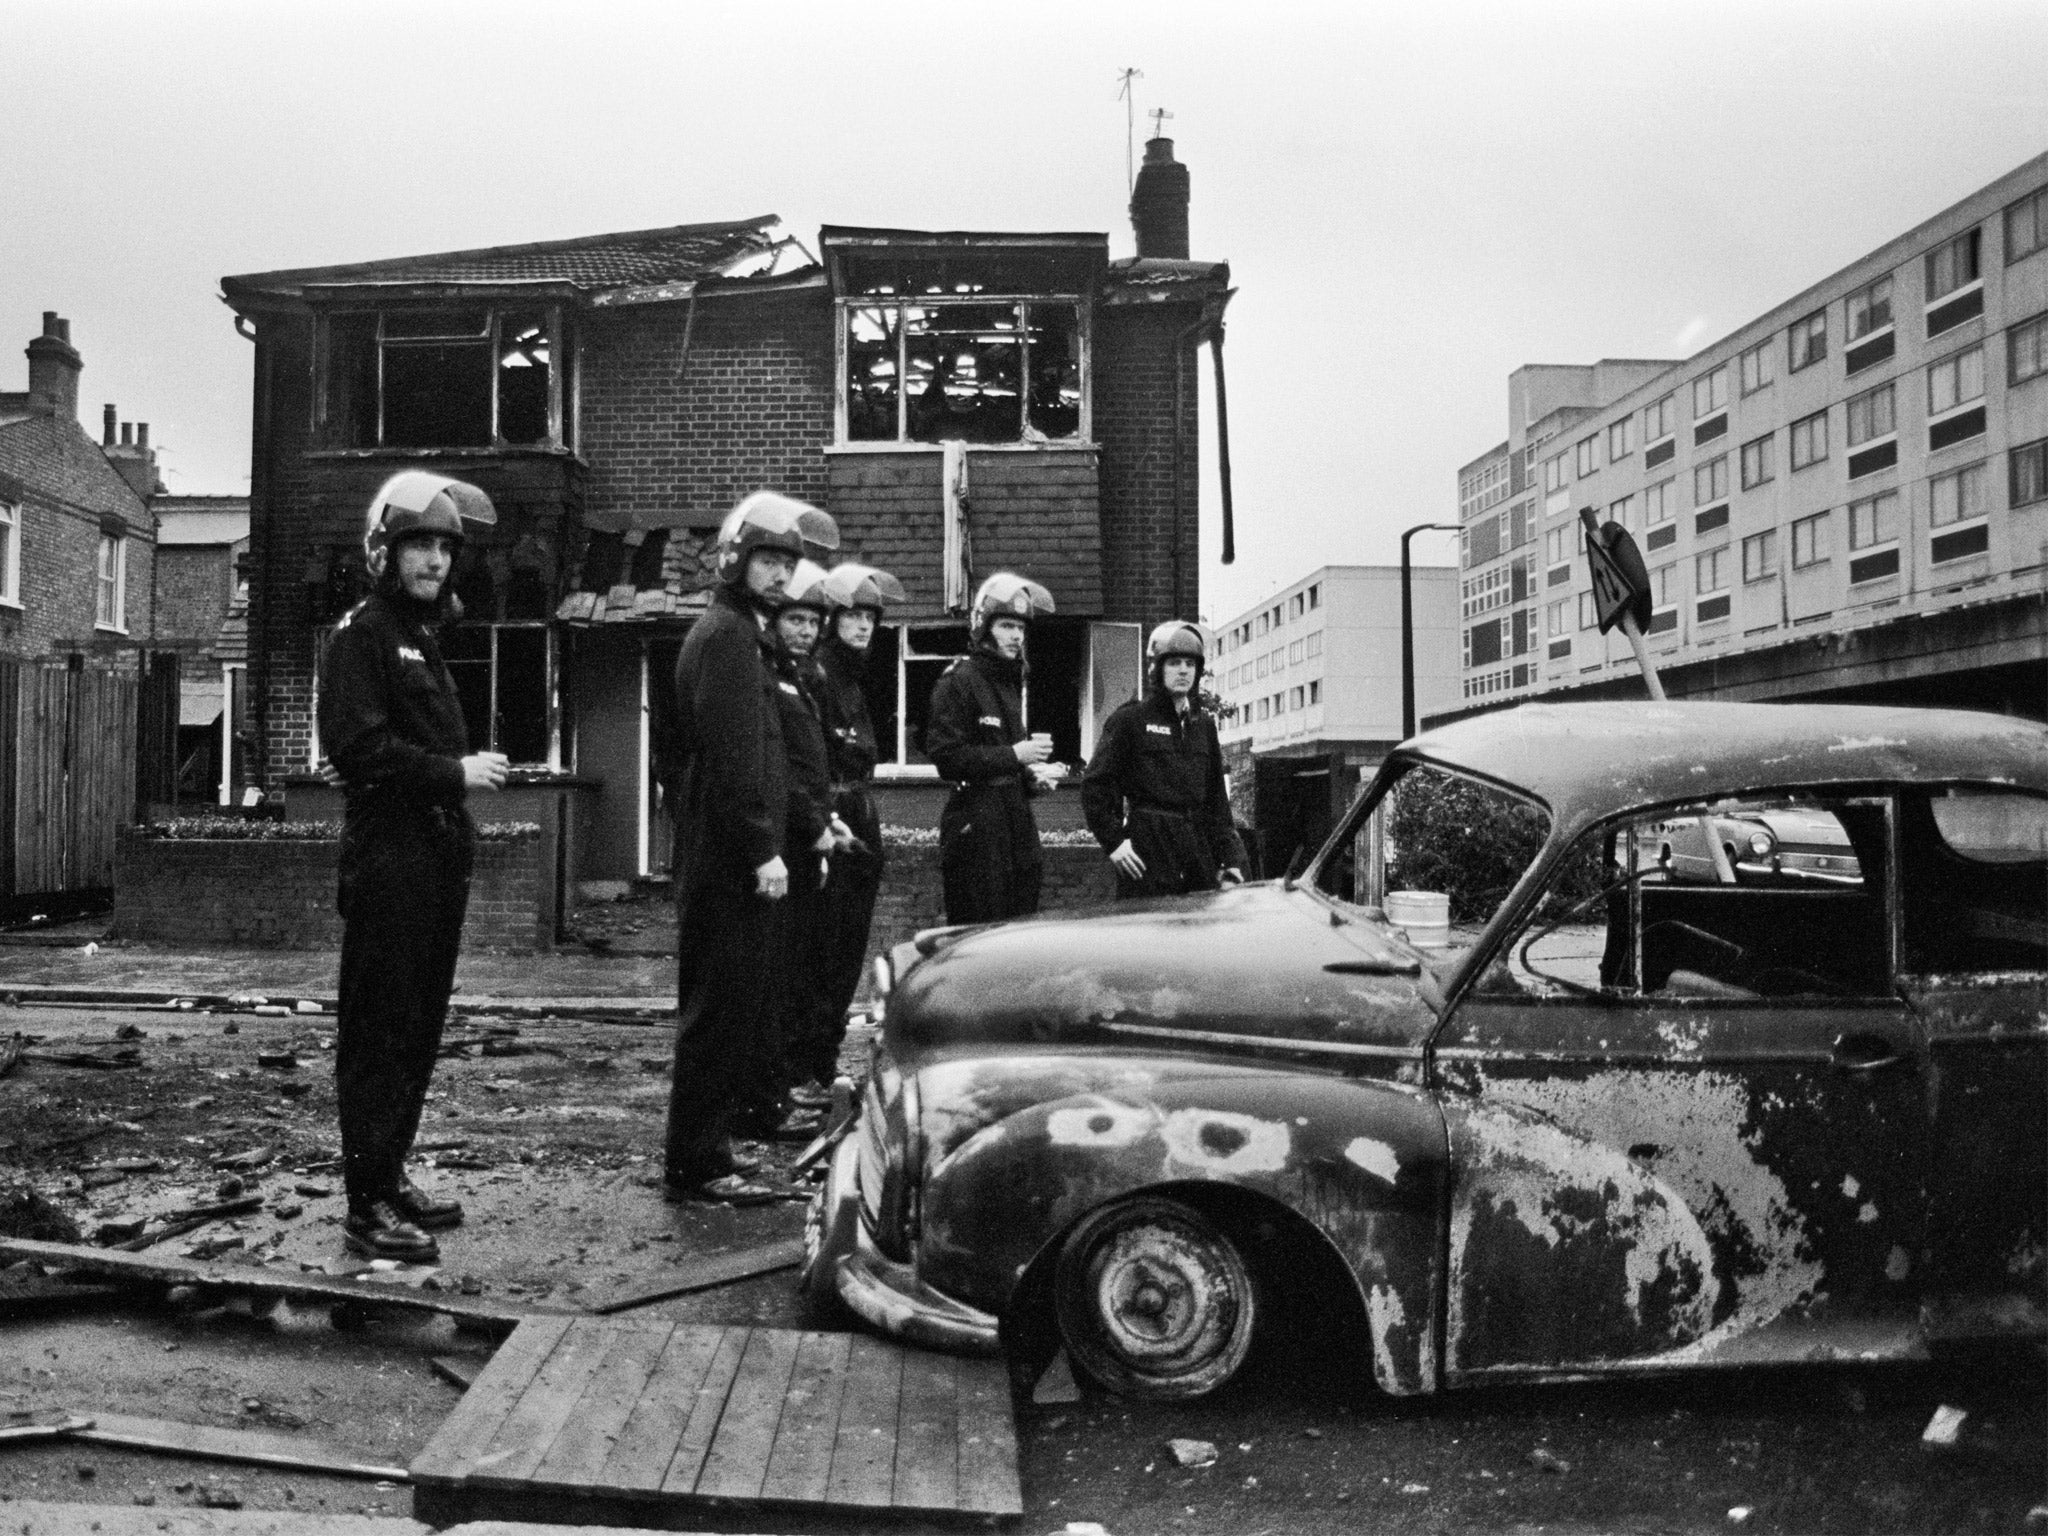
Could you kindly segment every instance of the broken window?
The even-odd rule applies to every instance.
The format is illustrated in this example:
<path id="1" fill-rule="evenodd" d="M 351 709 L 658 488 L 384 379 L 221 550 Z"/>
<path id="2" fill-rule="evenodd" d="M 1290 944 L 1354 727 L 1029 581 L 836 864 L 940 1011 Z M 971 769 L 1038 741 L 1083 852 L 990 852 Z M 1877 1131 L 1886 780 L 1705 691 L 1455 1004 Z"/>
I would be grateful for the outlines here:
<path id="1" fill-rule="evenodd" d="M 924 742 L 932 691 L 946 670 L 973 647 L 965 624 L 879 626 L 872 642 L 865 687 L 883 776 L 921 777 L 934 773 Z M 1085 622 L 1051 619 L 1035 621 L 1028 641 L 1030 671 L 1023 705 L 1029 730 L 1051 733 L 1055 759 L 1077 769 L 1085 760 L 1084 733 L 1093 737 L 1093 721 L 1084 728 L 1082 708 L 1096 686 L 1113 687 L 1113 682 L 1090 683 L 1091 626 Z"/>
<path id="2" fill-rule="evenodd" d="M 985 300 L 969 292 L 977 285 L 960 283 L 960 296 L 921 295 L 912 301 L 875 293 L 841 308 L 844 331 L 846 439 L 853 442 L 938 442 L 950 439 L 989 444 L 1080 439 L 1084 428 L 1083 310 L 1077 299 Z"/>
<path id="3" fill-rule="evenodd" d="M 562 442 L 560 381 L 552 364 L 558 318 L 553 310 L 472 306 L 337 314 L 326 319 L 323 405 L 325 438 L 335 447 L 458 447 L 529 446 Z"/>
<path id="4" fill-rule="evenodd" d="M 471 751 L 502 751 L 514 765 L 544 765 L 551 762 L 550 701 L 552 669 L 551 629 L 543 624 L 462 624 L 442 632 L 441 649 L 461 698 Z"/>

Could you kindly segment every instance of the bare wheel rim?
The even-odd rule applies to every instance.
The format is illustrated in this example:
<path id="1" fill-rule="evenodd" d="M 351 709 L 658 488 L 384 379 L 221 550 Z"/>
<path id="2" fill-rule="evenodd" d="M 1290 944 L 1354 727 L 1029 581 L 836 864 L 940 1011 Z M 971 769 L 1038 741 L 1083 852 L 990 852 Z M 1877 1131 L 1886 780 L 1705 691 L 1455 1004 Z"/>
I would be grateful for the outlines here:
<path id="1" fill-rule="evenodd" d="M 1243 1363 L 1251 1341 L 1255 1307 L 1249 1273 L 1234 1245 L 1201 1214 L 1170 1199 L 1144 1198 L 1108 1206 L 1084 1219 L 1061 1251 L 1056 1274 L 1056 1306 L 1060 1329 L 1074 1363 L 1110 1390 L 1139 1398 L 1179 1398 L 1201 1395 L 1225 1383 Z"/>

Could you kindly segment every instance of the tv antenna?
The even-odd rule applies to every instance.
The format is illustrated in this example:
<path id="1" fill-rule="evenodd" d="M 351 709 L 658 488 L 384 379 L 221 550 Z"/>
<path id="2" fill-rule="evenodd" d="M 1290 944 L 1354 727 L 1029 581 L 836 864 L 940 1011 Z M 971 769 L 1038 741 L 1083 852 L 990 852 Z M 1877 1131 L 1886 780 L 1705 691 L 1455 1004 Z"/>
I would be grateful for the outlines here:
<path id="1" fill-rule="evenodd" d="M 1119 99 L 1126 101 L 1127 111 L 1127 196 L 1134 188 L 1134 131 L 1135 102 L 1133 82 L 1142 76 L 1142 71 L 1135 67 L 1127 67 L 1119 72 Z"/>
<path id="2" fill-rule="evenodd" d="M 1154 122 L 1153 138 L 1159 138 L 1164 136 L 1164 128 L 1165 122 L 1172 119 L 1174 115 L 1171 111 L 1161 108 L 1156 108 L 1148 111 L 1148 117 L 1152 118 Z"/>

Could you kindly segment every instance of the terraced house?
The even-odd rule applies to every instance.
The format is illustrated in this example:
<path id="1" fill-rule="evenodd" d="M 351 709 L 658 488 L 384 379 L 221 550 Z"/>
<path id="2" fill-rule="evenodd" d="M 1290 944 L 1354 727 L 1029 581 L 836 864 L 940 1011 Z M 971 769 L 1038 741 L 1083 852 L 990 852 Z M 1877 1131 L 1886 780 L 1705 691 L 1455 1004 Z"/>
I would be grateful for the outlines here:
<path id="1" fill-rule="evenodd" d="M 322 803 L 313 707 L 319 641 L 361 591 L 360 516 L 374 487 L 399 468 L 428 467 L 479 483 L 497 502 L 499 524 L 471 539 L 454 581 L 470 617 L 445 640 L 475 739 L 519 765 L 513 799 L 560 836 L 563 879 L 612 882 L 665 871 L 669 839 L 659 789 L 668 677 L 684 632 L 706 599 L 715 528 L 739 496 L 764 485 L 822 504 L 839 520 L 842 553 L 893 569 L 911 595 L 878 638 L 871 702 L 883 736 L 891 820 L 933 815 L 938 781 L 920 746 L 925 704 L 936 675 L 967 645 L 964 606 L 982 575 L 1014 568 L 1049 586 L 1060 613 L 1034 631 L 1029 715 L 1069 763 L 1085 760 L 1098 722 L 1137 687 L 1142 626 L 1198 607 L 1198 348 L 1210 343 L 1219 381 L 1228 266 L 1188 257 L 1188 175 L 1163 137 L 1150 142 L 1131 202 L 1137 254 L 1113 260 L 1104 233 L 941 232 L 826 226 L 812 251 L 771 217 L 225 278 L 222 290 L 256 349 L 248 667 L 261 774 L 296 814 Z"/>
<path id="2" fill-rule="evenodd" d="M 1462 677 L 1458 712 L 1533 697 L 1639 697 L 1639 672 L 1623 636 L 1598 634 L 1578 512 L 1585 506 L 1629 529 L 1646 557 L 1655 603 L 1649 643 L 1672 696 L 1953 704 L 2043 717 L 2048 711 L 2048 155 L 2040 156 L 1775 307 L 1690 359 L 1524 366 L 1509 378 L 1510 437 L 1460 470 Z"/>

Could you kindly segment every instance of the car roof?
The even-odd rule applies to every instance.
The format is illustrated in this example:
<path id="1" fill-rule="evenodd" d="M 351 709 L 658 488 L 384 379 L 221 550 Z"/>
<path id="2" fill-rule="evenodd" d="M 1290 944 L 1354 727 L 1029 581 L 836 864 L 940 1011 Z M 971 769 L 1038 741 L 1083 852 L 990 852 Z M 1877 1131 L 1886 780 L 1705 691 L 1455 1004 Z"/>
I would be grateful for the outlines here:
<path id="1" fill-rule="evenodd" d="M 1639 805 L 1783 785 L 1888 782 L 1989 782 L 2048 790 L 2048 726 L 2014 717 L 1966 711 L 1854 705 L 1711 702 L 1599 702 L 1529 705 L 1461 720 L 1416 736 L 1398 754 L 1464 770 L 1528 790 L 1573 824 Z"/>

